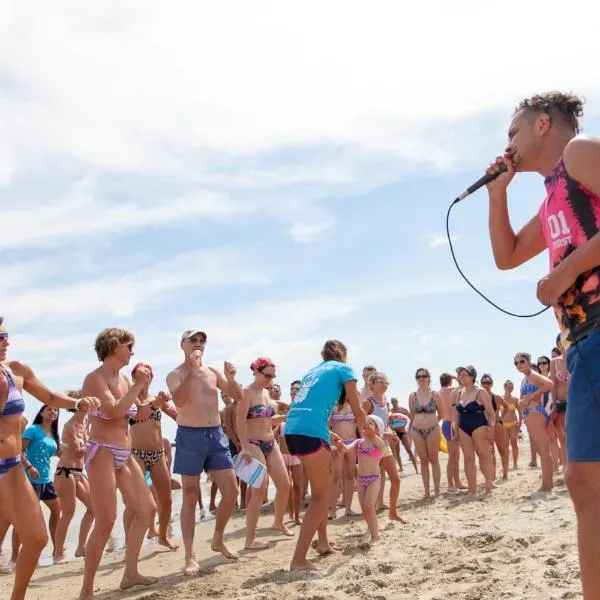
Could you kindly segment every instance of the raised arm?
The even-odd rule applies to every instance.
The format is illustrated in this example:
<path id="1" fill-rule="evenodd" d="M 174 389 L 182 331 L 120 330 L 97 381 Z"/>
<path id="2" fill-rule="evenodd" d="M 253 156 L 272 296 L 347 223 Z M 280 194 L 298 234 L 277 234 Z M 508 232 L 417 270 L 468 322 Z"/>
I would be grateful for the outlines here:
<path id="1" fill-rule="evenodd" d="M 128 381 L 129 389 L 119 400 L 115 397 L 106 384 L 97 373 L 91 373 L 85 379 L 82 388 L 84 395 L 90 394 L 99 399 L 102 412 L 108 419 L 116 419 L 125 416 L 136 401 L 144 385 L 149 379 L 149 375 L 146 369 L 140 367 L 136 374 L 136 381 L 132 384 Z"/>
<path id="2" fill-rule="evenodd" d="M 11 366 L 15 372 L 23 376 L 23 386 L 24 390 L 46 405 L 53 408 L 61 408 L 86 411 L 91 407 L 97 407 L 99 403 L 98 399 L 92 394 L 88 394 L 84 393 L 84 397 L 78 401 L 69 397 L 64 394 L 52 391 L 43 384 L 37 377 L 32 369 L 26 364 L 13 361 Z"/>

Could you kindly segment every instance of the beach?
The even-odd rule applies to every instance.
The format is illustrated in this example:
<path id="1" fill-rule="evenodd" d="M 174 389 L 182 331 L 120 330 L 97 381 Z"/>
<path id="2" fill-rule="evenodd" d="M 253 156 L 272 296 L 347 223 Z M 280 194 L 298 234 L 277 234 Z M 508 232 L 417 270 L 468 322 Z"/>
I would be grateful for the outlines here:
<path id="1" fill-rule="evenodd" d="M 229 561 L 208 549 L 215 522 L 211 519 L 198 523 L 194 545 L 202 573 L 194 577 L 183 577 L 183 549 L 173 553 L 150 541 L 142 549 L 140 572 L 161 577 L 154 586 L 121 592 L 118 588 L 123 568 L 123 552 L 104 555 L 96 581 L 96 599 L 101 600 L 133 599 L 158 600 L 197 598 L 268 600 L 277 598 L 311 600 L 332 599 L 389 600 L 399 598 L 431 600 L 558 599 L 581 598 L 577 557 L 575 517 L 562 474 L 557 475 L 555 490 L 549 494 L 533 494 L 539 486 L 540 469 L 527 467 L 528 452 L 523 442 L 520 470 L 510 472 L 508 482 L 499 482 L 491 495 L 469 500 L 465 492 L 445 493 L 433 500 L 424 501 L 421 479 L 408 464 L 401 476 L 400 512 L 410 521 L 407 525 L 389 522 L 381 512 L 382 542 L 371 548 L 366 543 L 366 525 L 361 519 L 340 517 L 328 523 L 330 539 L 341 551 L 335 554 L 316 558 L 320 573 L 289 573 L 288 568 L 295 541 L 268 530 L 272 517 L 271 507 L 266 507 L 259 522 L 258 538 L 270 542 L 270 548 L 259 552 L 241 550 L 239 561 Z M 67 564 L 41 567 L 34 574 L 27 597 L 33 600 L 65 600 L 77 597 L 81 585 L 83 562 L 75 561 Z M 225 541 L 238 552 L 244 542 L 244 514 L 236 512 L 228 527 Z M 11 575 L 0 577 L 0 589 L 8 590 L 13 580 Z M 445 467 L 442 463 L 442 483 L 445 479 Z"/>

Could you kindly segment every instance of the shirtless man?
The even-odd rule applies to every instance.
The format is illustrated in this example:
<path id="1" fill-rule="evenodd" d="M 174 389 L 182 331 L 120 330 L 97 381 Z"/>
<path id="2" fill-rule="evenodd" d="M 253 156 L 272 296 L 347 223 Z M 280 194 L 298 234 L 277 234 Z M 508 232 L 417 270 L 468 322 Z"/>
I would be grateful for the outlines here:
<path id="1" fill-rule="evenodd" d="M 240 399 L 242 392 L 240 385 L 235 381 L 236 369 L 230 362 L 224 362 L 225 377 L 216 369 L 204 365 L 202 360 L 207 337 L 202 330 L 187 330 L 181 336 L 181 346 L 185 357 L 184 362 L 167 375 L 166 381 L 178 412 L 174 472 L 182 476 L 183 500 L 181 511 L 181 528 L 185 551 L 185 575 L 196 575 L 199 571 L 199 566 L 195 559 L 193 544 L 195 525 L 195 509 L 198 501 L 199 479 L 203 470 L 207 470 L 221 492 L 221 499 L 216 515 L 215 529 L 211 545 L 212 550 L 221 553 L 228 558 L 238 558 L 238 554 L 228 549 L 223 540 L 224 529 L 233 512 L 237 495 L 237 485 L 227 438 L 222 431 L 218 402 L 217 388 L 234 399 Z"/>
<path id="2" fill-rule="evenodd" d="M 440 376 L 440 388 L 439 393 L 442 400 L 442 431 L 447 442 L 448 452 L 447 471 L 448 491 L 455 491 L 458 489 L 464 489 L 464 485 L 460 482 L 459 475 L 460 443 L 459 442 L 457 432 L 452 429 L 452 423 L 454 412 L 454 405 L 452 402 L 452 393 L 457 389 L 452 386 L 453 377 L 448 373 L 442 373 Z"/>

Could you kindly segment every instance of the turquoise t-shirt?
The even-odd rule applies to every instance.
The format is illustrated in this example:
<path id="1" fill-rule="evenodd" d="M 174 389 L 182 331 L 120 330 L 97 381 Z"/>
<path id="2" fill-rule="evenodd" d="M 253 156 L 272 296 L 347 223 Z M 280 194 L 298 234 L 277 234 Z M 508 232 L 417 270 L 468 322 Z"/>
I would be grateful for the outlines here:
<path id="1" fill-rule="evenodd" d="M 52 435 L 48 435 L 44 429 L 39 425 L 34 424 L 26 428 L 23 434 L 23 439 L 29 440 L 29 444 L 26 450 L 26 457 L 32 465 L 39 473 L 39 478 L 34 480 L 30 478 L 30 482 L 38 484 L 45 484 L 51 482 L 51 457 L 55 455 L 58 449 L 56 442 Z"/>
<path id="2" fill-rule="evenodd" d="M 303 378 L 300 387 L 288 412 L 285 429 L 286 434 L 302 435 L 321 439 L 329 444 L 329 435 L 328 422 L 335 403 L 338 401 L 346 383 L 358 379 L 350 365 L 336 361 L 325 361 L 310 370 Z"/>

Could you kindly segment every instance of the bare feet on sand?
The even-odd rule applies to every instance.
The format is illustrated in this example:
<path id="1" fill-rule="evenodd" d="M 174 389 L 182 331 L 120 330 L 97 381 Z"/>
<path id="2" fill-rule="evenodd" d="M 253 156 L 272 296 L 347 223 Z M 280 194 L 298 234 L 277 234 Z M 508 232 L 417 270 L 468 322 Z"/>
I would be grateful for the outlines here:
<path id="1" fill-rule="evenodd" d="M 119 587 L 122 590 L 126 590 L 139 585 L 147 586 L 155 584 L 159 579 L 156 577 L 150 577 L 144 576 L 138 573 L 138 574 L 131 576 L 124 575 Z"/>
<path id="2" fill-rule="evenodd" d="M 272 529 L 281 532 L 283 535 L 292 537 L 295 534 L 283 524 L 273 524 L 271 528 Z"/>
<path id="3" fill-rule="evenodd" d="M 85 555 L 85 547 L 78 547 L 75 551 L 74 556 L 78 558 L 80 557 L 84 557 Z"/>
<path id="4" fill-rule="evenodd" d="M 53 564 L 64 564 L 70 561 L 68 559 L 63 552 L 61 554 L 53 556 Z"/>
<path id="5" fill-rule="evenodd" d="M 158 544 L 166 547 L 173 551 L 177 550 L 179 547 L 179 545 L 175 544 L 167 537 L 159 537 Z"/>
<path id="6" fill-rule="evenodd" d="M 340 549 L 328 543 L 322 545 L 315 539 L 311 544 L 312 548 L 317 551 L 318 554 L 322 555 L 326 555 L 335 553 L 340 551 Z M 306 561 L 309 562 L 311 561 Z"/>
<path id="7" fill-rule="evenodd" d="M 229 549 L 222 540 L 218 541 L 213 540 L 211 544 L 211 549 L 215 552 L 219 552 L 224 556 L 229 559 L 238 559 L 240 555 Z"/>
<path id="8" fill-rule="evenodd" d="M 146 538 L 149 540 L 151 540 L 156 538 L 159 537 L 159 533 L 155 528 L 148 530 Z"/>
<path id="9" fill-rule="evenodd" d="M 408 524 L 408 520 L 401 516 L 396 512 L 390 512 L 388 518 L 392 521 L 397 521 L 402 523 L 403 524 Z"/>
<path id="10" fill-rule="evenodd" d="M 189 558 L 185 560 L 184 575 L 187 576 L 193 576 L 199 574 L 200 568 L 198 564 L 194 558 Z"/>
<path id="11" fill-rule="evenodd" d="M 267 543 L 256 540 L 252 540 L 254 541 L 246 542 L 244 547 L 248 550 L 261 550 L 265 549 L 269 547 L 269 544 Z"/>
<path id="12" fill-rule="evenodd" d="M 290 572 L 297 571 L 319 571 L 318 566 L 308 560 L 304 560 L 303 562 L 293 563 L 290 564 Z"/>
<path id="13" fill-rule="evenodd" d="M 358 513 L 350 509 L 349 509 L 345 511 L 345 515 L 344 516 L 348 517 L 352 517 L 361 516 L 361 513 Z"/>

